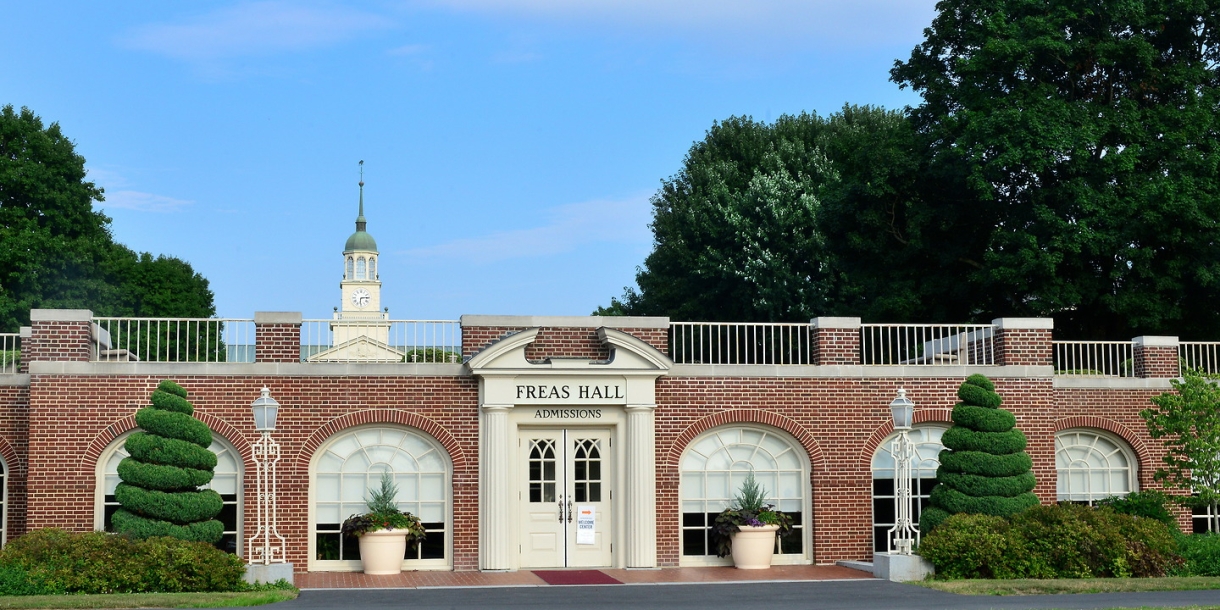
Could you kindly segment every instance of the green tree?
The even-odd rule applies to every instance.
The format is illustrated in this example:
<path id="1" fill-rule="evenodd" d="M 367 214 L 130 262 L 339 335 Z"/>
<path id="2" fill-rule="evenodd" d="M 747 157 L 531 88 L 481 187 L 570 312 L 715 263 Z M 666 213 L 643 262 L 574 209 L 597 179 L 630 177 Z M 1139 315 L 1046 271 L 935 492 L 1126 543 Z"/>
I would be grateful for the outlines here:
<path id="1" fill-rule="evenodd" d="M 1151 399 L 1156 408 L 1144 409 L 1140 414 L 1145 421 L 1152 439 L 1163 439 L 1167 452 L 1163 458 L 1163 465 L 1154 472 L 1154 479 L 1190 495 L 1181 500 L 1188 505 L 1210 507 L 1213 521 L 1212 531 L 1220 531 L 1220 450 L 1220 385 L 1220 377 L 1212 375 L 1188 374 L 1181 380 L 1170 380 L 1174 390 Z"/>
<path id="2" fill-rule="evenodd" d="M 214 518 L 224 505 L 217 491 L 198 489 L 212 480 L 217 459 L 209 449 L 213 436 L 207 425 L 193 417 L 193 405 L 186 399 L 187 391 L 175 383 L 166 380 L 161 382 L 151 396 L 152 406 L 137 411 L 136 422 L 142 430 L 130 435 L 124 445 L 129 454 L 117 467 L 121 483 L 116 487 L 115 495 L 122 508 L 115 512 L 112 521 L 115 531 L 140 539 L 156 536 L 169 536 L 185 540 L 217 543 L 223 535 L 223 524 Z"/>
<path id="3" fill-rule="evenodd" d="M 1026 437 L 1015 425 L 1015 418 L 1012 413 L 999 408 L 1003 400 L 994 390 L 994 384 L 982 374 L 970 375 L 959 388 L 957 395 L 962 402 L 956 404 L 951 414 L 954 425 L 941 437 L 945 448 L 939 455 L 940 466 L 937 471 L 937 484 L 931 492 L 929 507 L 922 512 L 919 525 L 922 533 L 928 533 L 951 515 L 962 513 L 1008 517 L 1039 503 L 1032 491 L 1036 481 L 1031 469 L 1032 461 L 1025 452 Z"/>
<path id="4" fill-rule="evenodd" d="M 892 80 L 921 94 L 923 102 L 911 111 L 914 128 L 928 149 L 928 162 L 935 175 L 959 175 L 974 196 L 924 202 L 966 231 L 977 232 L 984 238 L 959 257 L 970 265 L 964 277 L 973 296 L 969 304 L 985 318 L 1002 315 L 1053 316 L 1060 335 L 1111 338 L 1143 333 L 1220 335 L 1214 304 L 1220 295 L 1220 107 L 1220 0 L 963 0 L 941 3 L 923 43 L 893 69 Z M 933 268 L 933 274 L 957 271 Z"/>

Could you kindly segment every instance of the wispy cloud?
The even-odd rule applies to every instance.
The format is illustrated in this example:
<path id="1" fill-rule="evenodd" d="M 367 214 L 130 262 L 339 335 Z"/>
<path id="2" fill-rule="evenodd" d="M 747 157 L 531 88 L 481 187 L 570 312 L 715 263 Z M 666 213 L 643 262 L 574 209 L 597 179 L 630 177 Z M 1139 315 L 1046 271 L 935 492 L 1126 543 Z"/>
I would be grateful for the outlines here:
<path id="1" fill-rule="evenodd" d="M 138 211 L 163 213 L 177 211 L 194 203 L 193 201 L 180 199 L 149 193 L 127 190 L 106 192 L 106 201 L 101 205 L 106 208 L 118 208 Z"/>
<path id="2" fill-rule="evenodd" d="M 393 22 L 386 17 L 352 8 L 328 5 L 307 5 L 277 1 L 265 1 L 240 4 L 177 22 L 150 24 L 135 28 L 119 39 L 119 43 L 126 47 L 190 61 L 205 61 L 248 55 L 263 55 L 304 50 L 336 44 L 368 31 L 393 27 Z"/>
<path id="3" fill-rule="evenodd" d="M 547 256 L 569 252 L 581 246 L 598 243 L 645 243 L 652 239 L 648 227 L 651 208 L 646 194 L 618 200 L 598 200 L 559 206 L 548 211 L 545 224 L 531 228 L 499 232 L 479 237 L 464 238 L 437 245 L 407 250 L 410 257 L 427 258 L 463 259 L 474 263 L 486 263 L 512 259 Z"/>
<path id="4" fill-rule="evenodd" d="M 739 38 L 800 37 L 813 44 L 824 41 L 839 44 L 870 44 L 891 39 L 895 36 L 917 37 L 933 13 L 936 0 L 753 0 L 747 3 L 737 0 L 416 0 L 417 4 L 436 6 L 458 11 L 499 16 L 517 16 L 581 22 L 600 27 L 611 26 L 657 30 L 716 31 L 728 37 L 717 39 L 722 43 L 730 43 Z"/>

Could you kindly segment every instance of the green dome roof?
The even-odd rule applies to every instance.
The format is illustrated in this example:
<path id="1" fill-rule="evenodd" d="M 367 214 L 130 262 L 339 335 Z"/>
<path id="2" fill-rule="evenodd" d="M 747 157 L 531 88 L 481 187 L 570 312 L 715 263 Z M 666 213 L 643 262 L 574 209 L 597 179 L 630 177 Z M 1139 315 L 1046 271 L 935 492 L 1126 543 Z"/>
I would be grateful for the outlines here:
<path id="1" fill-rule="evenodd" d="M 363 230 L 358 230 L 348 238 L 345 247 L 345 252 L 352 251 L 377 251 L 377 245 L 372 235 Z"/>

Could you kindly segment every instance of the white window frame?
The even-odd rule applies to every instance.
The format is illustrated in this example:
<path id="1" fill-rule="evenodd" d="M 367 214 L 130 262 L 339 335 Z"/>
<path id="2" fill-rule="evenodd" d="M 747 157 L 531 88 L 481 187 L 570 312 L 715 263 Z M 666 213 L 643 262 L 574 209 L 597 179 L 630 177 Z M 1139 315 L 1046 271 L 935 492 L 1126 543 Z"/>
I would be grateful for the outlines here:
<path id="1" fill-rule="evenodd" d="M 104 532 L 106 484 L 105 477 L 107 476 L 106 467 L 115 454 L 121 451 L 126 456 L 124 445 L 127 438 L 140 429 L 133 429 L 120 435 L 104 449 L 95 466 L 94 530 Z M 236 555 L 240 557 L 244 556 L 243 534 L 244 530 L 244 472 L 246 465 L 240 453 L 230 441 L 218 433 L 212 432 L 213 443 L 219 445 L 233 456 L 237 465 L 236 474 L 236 511 L 237 519 L 235 532 L 226 529 L 226 534 L 235 533 Z M 209 489 L 210 484 L 202 488 Z"/>
<path id="2" fill-rule="evenodd" d="M 679 461 L 678 522 L 678 550 L 680 566 L 723 566 L 732 565 L 732 557 L 720 558 L 715 555 L 714 549 L 709 549 L 709 555 L 685 555 L 682 548 L 684 503 L 686 499 L 683 493 L 683 467 L 688 456 L 698 444 L 710 436 L 727 432 L 744 430 L 763 434 L 784 441 L 797 458 L 800 466 L 800 473 L 798 478 L 802 496 L 800 500 L 802 517 L 800 529 L 802 544 L 802 552 L 786 554 L 775 553 L 772 561 L 772 565 L 791 565 L 810 564 L 813 559 L 813 525 L 810 459 L 803 445 L 791 435 L 781 429 L 747 423 L 724 425 L 702 432 L 687 445 Z"/>
<path id="3" fill-rule="evenodd" d="M 1090 505 L 1099 500 L 1111 497 L 1120 497 L 1139 490 L 1138 473 L 1139 463 L 1133 449 L 1126 440 L 1108 431 L 1096 428 L 1078 427 L 1055 432 L 1056 484 L 1056 501 L 1086 502 Z M 1066 449 L 1060 439 L 1069 435 L 1090 435 L 1096 438 L 1103 439 L 1114 445 L 1117 449 L 1103 456 L 1108 460 L 1113 455 L 1122 455 L 1127 463 L 1126 470 L 1127 490 L 1121 493 L 1091 492 L 1070 492 L 1066 498 L 1062 492 L 1062 485 L 1065 481 L 1064 472 L 1071 469 L 1061 467 L 1061 455 Z M 1087 446 L 1091 448 L 1096 446 L 1096 441 L 1088 445 L 1074 444 L 1070 447 Z M 1073 497 L 1086 494 L 1087 498 Z M 1105 471 L 1117 470 L 1111 467 Z M 1107 475 L 1107 483 L 1111 480 Z"/>
<path id="4" fill-rule="evenodd" d="M 361 560 L 317 560 L 317 534 L 316 521 L 318 484 L 317 479 L 318 464 L 324 454 L 335 444 L 346 436 L 367 430 L 386 429 L 411 434 L 431 444 L 443 461 L 444 467 L 444 497 L 442 501 L 445 523 L 445 557 L 441 559 L 423 559 L 403 560 L 403 570 L 451 570 L 453 563 L 453 539 L 455 530 L 453 520 L 453 469 L 451 457 L 443 445 L 428 433 L 417 428 L 396 424 L 369 424 L 342 429 L 326 439 L 311 457 L 309 468 L 308 516 L 308 570 L 314 571 L 353 572 L 362 570 Z"/>
<path id="5" fill-rule="evenodd" d="M 935 478 L 939 464 L 938 455 L 944 447 L 940 439 L 952 425 L 940 422 L 928 422 L 914 425 L 908 434 L 920 433 L 924 435 L 923 441 L 912 438 L 914 453 L 912 459 L 912 479 L 917 481 Z M 893 469 L 878 468 L 877 461 L 883 453 L 892 455 L 892 443 L 898 436 L 898 432 L 893 432 L 880 443 L 874 453 L 870 463 L 870 538 L 874 552 L 877 547 L 876 531 L 881 527 L 893 527 L 893 523 L 878 523 L 875 507 L 878 498 L 893 503 L 894 494 L 877 496 L 872 481 L 878 479 L 893 478 Z M 925 490 L 921 487 L 912 489 L 912 499 L 918 502 L 929 497 L 930 488 Z M 917 526 L 921 511 L 912 510 L 911 516 Z M 934 441 L 927 434 L 932 432 L 938 432 Z M 888 473 L 879 477 L 877 473 Z M 939 447 L 933 454 L 933 447 Z"/>

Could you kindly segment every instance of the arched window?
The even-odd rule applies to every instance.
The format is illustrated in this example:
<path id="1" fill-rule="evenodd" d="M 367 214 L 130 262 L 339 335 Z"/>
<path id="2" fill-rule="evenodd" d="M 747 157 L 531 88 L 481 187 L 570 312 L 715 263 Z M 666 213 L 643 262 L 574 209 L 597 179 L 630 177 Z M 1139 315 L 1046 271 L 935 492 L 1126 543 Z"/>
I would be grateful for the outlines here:
<path id="1" fill-rule="evenodd" d="M 370 257 L 368 263 L 368 279 L 373 280 L 377 280 L 376 267 L 376 257 Z"/>
<path id="2" fill-rule="evenodd" d="M 6 462 L 0 457 L 0 547 L 7 542 L 7 507 L 8 509 L 7 492 L 8 468 Z"/>
<path id="3" fill-rule="evenodd" d="M 216 490 L 221 496 L 224 505 L 216 518 L 224 524 L 224 534 L 217 547 L 227 552 L 244 555 L 241 545 L 242 487 L 243 461 L 233 445 L 213 431 L 213 442 L 209 448 L 218 458 L 212 481 L 204 487 Z M 112 442 L 103 453 L 98 463 L 98 492 L 95 498 L 95 530 L 112 531 L 111 517 L 120 507 L 114 495 L 115 489 L 120 481 L 116 467 L 128 454 L 123 446 L 130 431 Z"/>
<path id="4" fill-rule="evenodd" d="M 345 279 L 349 280 L 354 279 L 354 258 L 350 256 L 346 258 L 346 270 Z"/>
<path id="5" fill-rule="evenodd" d="M 895 462 L 892 450 L 897 432 L 887 437 L 877 449 L 872 460 L 873 492 L 873 524 L 874 552 L 887 552 L 889 529 L 895 525 L 896 515 L 894 479 Z M 939 466 L 938 456 L 943 447 L 940 440 L 947 427 L 943 425 L 918 425 L 908 433 L 915 449 L 912 459 L 912 502 L 911 515 L 916 527 L 922 511 L 928 504 L 931 490 L 936 485 L 936 471 Z"/>
<path id="6" fill-rule="evenodd" d="M 1136 461 L 1133 453 L 1125 441 L 1107 432 L 1094 429 L 1069 429 L 1057 433 L 1055 437 L 1057 476 L 1057 500 L 1092 504 L 1095 500 L 1124 495 L 1136 490 Z"/>
<path id="7" fill-rule="evenodd" d="M 364 257 L 358 257 L 356 264 L 356 279 L 365 279 L 366 275 L 366 262 Z"/>
<path id="8" fill-rule="evenodd" d="M 689 565 L 730 563 L 716 558 L 716 550 L 710 536 L 715 517 L 733 502 L 749 472 L 753 471 L 757 481 L 766 491 L 768 501 L 793 518 L 793 532 L 778 539 L 774 563 L 804 563 L 809 560 L 806 522 L 810 504 L 810 482 L 808 456 L 799 443 L 780 431 L 759 427 L 734 426 L 710 430 L 694 440 L 686 450 L 680 464 L 680 496 L 682 519 L 681 564 Z"/>
<path id="9" fill-rule="evenodd" d="M 405 558 L 404 569 L 438 568 L 446 569 L 450 566 L 448 532 L 451 486 L 451 467 L 448 454 L 435 440 L 421 432 L 412 429 L 384 426 L 372 426 L 346 430 L 329 439 L 313 457 L 311 481 L 313 540 L 310 569 L 348 570 L 359 569 L 358 540 L 340 534 L 341 523 L 350 515 L 367 512 L 366 500 L 370 489 L 379 488 L 382 473 L 390 473 L 398 487 L 398 508 L 420 517 L 427 532 L 426 540 Z"/>

